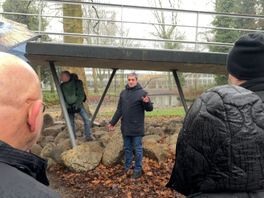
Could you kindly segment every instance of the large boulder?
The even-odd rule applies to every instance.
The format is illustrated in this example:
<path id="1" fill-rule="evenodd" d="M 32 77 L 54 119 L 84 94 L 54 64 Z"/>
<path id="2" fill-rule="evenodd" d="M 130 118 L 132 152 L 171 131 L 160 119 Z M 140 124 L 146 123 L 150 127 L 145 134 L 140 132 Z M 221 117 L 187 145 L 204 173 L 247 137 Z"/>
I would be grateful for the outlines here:
<path id="1" fill-rule="evenodd" d="M 109 134 L 110 133 L 106 133 L 97 140 L 100 141 L 102 143 L 103 147 L 107 147 L 106 146 L 109 142 L 109 141 L 111 138 Z"/>
<path id="2" fill-rule="evenodd" d="M 59 133 L 64 130 L 65 126 L 65 125 L 60 124 L 58 125 L 54 125 L 44 129 L 42 133 L 43 136 L 51 136 L 56 137 L 58 134 Z"/>
<path id="3" fill-rule="evenodd" d="M 62 141 L 55 146 L 52 151 L 50 155 L 53 160 L 57 163 L 63 164 L 62 163 L 61 154 L 64 152 L 69 150 L 73 148 L 72 147 L 70 139 L 62 139 Z"/>
<path id="4" fill-rule="evenodd" d="M 145 128 L 145 135 L 150 135 L 154 134 L 154 132 L 155 128 L 153 126 L 149 126 Z"/>
<path id="5" fill-rule="evenodd" d="M 163 123 L 164 122 L 160 122 L 152 121 L 148 123 L 155 128 L 158 127 L 162 127 Z"/>
<path id="6" fill-rule="evenodd" d="M 167 137 L 166 139 L 166 143 L 170 145 L 176 145 L 178 137 L 178 133 L 174 133 L 174 134 Z"/>
<path id="7" fill-rule="evenodd" d="M 92 129 L 93 134 L 94 133 L 98 131 L 102 131 L 103 129 L 103 127 L 94 125 Z"/>
<path id="8" fill-rule="evenodd" d="M 149 136 L 145 136 L 143 137 L 143 141 L 142 141 L 144 145 L 145 142 L 149 142 L 156 143 L 162 138 L 158 135 L 147 135 Z"/>
<path id="9" fill-rule="evenodd" d="M 83 134 L 84 128 L 84 123 L 82 119 L 77 116 L 76 115 L 75 123 L 75 127 L 76 131 L 78 131 L 82 132 L 81 136 Z"/>
<path id="10" fill-rule="evenodd" d="M 38 144 L 34 144 L 32 148 L 31 147 L 31 152 L 36 155 L 40 156 L 42 149 L 42 147 Z"/>
<path id="11" fill-rule="evenodd" d="M 64 139 L 58 143 L 57 146 L 61 148 L 61 149 L 65 151 L 68 150 L 72 149 L 72 147 L 71 140 L 69 139 Z"/>
<path id="12" fill-rule="evenodd" d="M 55 162 L 60 164 L 64 164 L 62 163 L 62 159 L 61 157 L 62 153 L 66 151 L 65 149 L 64 151 L 61 147 L 60 148 L 57 144 L 52 150 L 50 154 L 50 159 L 51 159 Z"/>
<path id="13" fill-rule="evenodd" d="M 164 128 L 162 127 L 156 127 L 153 134 L 156 135 L 160 135 L 158 136 L 164 137 Z"/>
<path id="14" fill-rule="evenodd" d="M 49 158 L 47 158 L 47 168 L 48 170 L 57 164 L 53 159 Z"/>
<path id="15" fill-rule="evenodd" d="M 150 142 L 144 142 L 143 146 L 143 150 L 144 156 L 148 157 L 149 158 L 158 161 L 156 162 L 161 162 L 166 160 L 168 156 L 169 148 L 167 144 L 161 144 Z"/>
<path id="16" fill-rule="evenodd" d="M 62 153 L 61 158 L 64 165 L 70 169 L 79 172 L 92 170 L 98 166 L 102 158 L 103 153 L 103 149 L 98 142 L 89 142 L 78 146 L 68 151 Z"/>
<path id="17" fill-rule="evenodd" d="M 115 133 L 109 140 L 109 141 L 104 150 L 102 161 L 103 164 L 107 166 L 115 165 L 116 164 L 120 162 L 122 158 L 124 153 L 123 146 L 123 141 L 121 133 L 117 132 L 115 132 Z"/>
<path id="18" fill-rule="evenodd" d="M 49 114 L 45 114 L 43 118 L 43 127 L 44 129 L 53 125 L 54 125 L 54 121 L 53 117 Z"/>
<path id="19" fill-rule="evenodd" d="M 100 122 L 99 125 L 101 127 L 105 127 L 110 123 L 108 121 L 104 120 Z"/>
<path id="20" fill-rule="evenodd" d="M 46 136 L 44 140 L 47 144 L 48 143 L 54 142 L 55 139 L 54 136 Z"/>
<path id="21" fill-rule="evenodd" d="M 40 156 L 45 159 L 52 158 L 52 154 L 53 150 L 54 149 L 56 145 L 53 143 L 48 143 L 42 150 Z"/>
<path id="22" fill-rule="evenodd" d="M 171 135 L 175 133 L 179 133 L 179 132 L 182 127 L 182 123 L 178 121 L 173 121 L 169 122 L 165 127 L 164 133 L 165 131 L 165 133 Z"/>
<path id="23" fill-rule="evenodd" d="M 42 142 L 41 140 L 40 144 L 43 148 L 44 147 L 49 143 L 53 143 L 54 141 L 54 137 L 52 136 L 46 136 L 46 138 L 45 136 L 43 140 L 42 138 Z"/>
<path id="24" fill-rule="evenodd" d="M 65 130 L 61 132 L 56 136 L 56 137 L 54 141 L 55 143 L 56 144 L 57 144 L 63 141 L 68 138 L 69 138 L 69 136 L 66 130 Z"/>
<path id="25" fill-rule="evenodd" d="M 164 134 L 163 128 L 161 127 L 156 127 L 150 126 L 149 128 L 148 126 L 146 133 L 144 134 L 149 135 L 156 135 L 163 136 Z"/>
<path id="26" fill-rule="evenodd" d="M 176 133 L 172 135 L 167 137 L 166 140 L 166 142 L 169 146 L 169 148 L 173 155 L 174 154 L 175 156 L 176 150 L 176 146 L 178 137 L 178 133 Z"/>
<path id="27" fill-rule="evenodd" d="M 169 145 L 169 148 L 172 154 L 175 156 L 176 152 L 176 144 L 174 145 Z"/>
<path id="28" fill-rule="evenodd" d="M 109 132 L 103 131 L 98 131 L 100 130 L 93 132 L 92 135 L 97 139 L 101 138 L 101 137 L 107 133 Z"/>

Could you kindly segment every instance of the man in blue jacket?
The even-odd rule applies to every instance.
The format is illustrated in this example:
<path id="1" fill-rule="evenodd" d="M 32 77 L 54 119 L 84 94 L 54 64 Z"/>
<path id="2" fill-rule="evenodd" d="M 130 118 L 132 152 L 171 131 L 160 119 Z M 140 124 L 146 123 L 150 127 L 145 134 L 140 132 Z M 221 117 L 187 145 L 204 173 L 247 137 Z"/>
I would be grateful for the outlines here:
<path id="1" fill-rule="evenodd" d="M 135 165 L 134 172 L 132 178 L 136 179 L 142 176 L 142 161 L 143 157 L 142 138 L 144 135 L 144 125 L 145 111 L 153 111 L 153 105 L 150 100 L 146 93 L 138 82 L 138 78 L 136 73 L 132 73 L 128 75 L 128 84 L 126 85 L 126 89 L 121 92 L 119 100 L 117 109 L 113 117 L 108 126 L 109 130 L 113 130 L 113 128 L 121 117 L 121 131 L 123 136 L 125 155 L 125 173 L 127 173 L 131 166 L 132 161 L 133 157 L 133 146 L 135 151 Z"/>

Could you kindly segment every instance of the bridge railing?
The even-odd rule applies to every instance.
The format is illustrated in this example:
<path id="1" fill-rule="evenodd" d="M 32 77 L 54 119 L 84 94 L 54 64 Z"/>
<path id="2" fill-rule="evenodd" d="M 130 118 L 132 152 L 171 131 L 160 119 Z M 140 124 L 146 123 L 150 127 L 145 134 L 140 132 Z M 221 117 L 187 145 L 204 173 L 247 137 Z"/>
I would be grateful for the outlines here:
<path id="1" fill-rule="evenodd" d="M 217 27 L 212 23 L 214 19 L 222 20 L 231 19 L 242 19 L 250 21 L 253 23 L 257 20 L 261 21 L 264 20 L 264 16 L 260 15 L 239 14 L 229 13 L 220 13 L 205 11 L 187 10 L 168 7 L 162 7 L 135 5 L 130 5 L 114 3 L 106 3 L 101 0 L 94 2 L 86 2 L 79 0 L 66 0 L 62 1 L 54 0 L 36 0 L 32 2 L 36 8 L 34 12 L 18 12 L 1 10 L 0 14 L 8 18 L 13 17 L 23 17 L 28 18 L 33 17 L 37 23 L 32 30 L 38 34 L 42 35 L 42 39 L 37 42 L 75 43 L 87 45 L 96 45 L 122 47 L 145 48 L 198 51 L 208 51 L 214 47 L 214 51 L 218 51 L 220 47 L 228 49 L 232 46 L 234 41 L 226 42 L 218 42 L 214 40 L 214 31 L 235 32 L 239 34 L 256 31 L 256 29 L 239 27 Z M 76 16 L 67 16 L 63 11 L 64 5 L 71 5 L 73 10 L 75 6 L 81 6 L 82 13 Z M 16 0 L 22 1 L 30 5 L 29 0 Z M 1 8 L 6 0 L 0 0 Z M 81 29 L 77 24 L 81 23 Z M 43 29 L 44 23 L 46 27 Z"/>

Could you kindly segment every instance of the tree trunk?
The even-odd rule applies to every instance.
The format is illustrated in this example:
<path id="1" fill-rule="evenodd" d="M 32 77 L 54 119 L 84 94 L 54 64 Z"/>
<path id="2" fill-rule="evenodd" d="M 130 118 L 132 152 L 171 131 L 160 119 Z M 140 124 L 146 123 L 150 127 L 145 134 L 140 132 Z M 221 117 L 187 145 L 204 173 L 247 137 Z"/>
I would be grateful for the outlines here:
<path id="1" fill-rule="evenodd" d="M 94 93 L 98 93 L 99 91 L 98 87 L 97 74 L 96 68 L 93 68 L 92 71 L 92 73 L 94 84 L 93 83 L 94 89 Z"/>
<path id="2" fill-rule="evenodd" d="M 55 90 L 54 80 L 53 82 L 52 75 L 49 75 L 48 79 L 49 78 L 50 85 L 50 89 L 53 94 Z"/>
<path id="3" fill-rule="evenodd" d="M 83 25 L 82 20 L 78 19 L 63 18 L 63 24 L 64 32 L 67 33 L 83 33 Z M 81 5 L 67 4 L 63 4 L 63 16 L 67 16 L 82 17 L 82 9 Z M 68 67 L 66 66 L 62 69 L 67 70 L 78 75 L 79 79 L 83 81 L 84 89 L 85 92 L 88 97 L 88 86 L 84 68 L 80 67 Z M 64 36 L 64 42 L 67 43 L 83 44 L 83 39 L 82 37 Z M 83 104 L 90 115 L 91 113 L 87 102 Z"/>

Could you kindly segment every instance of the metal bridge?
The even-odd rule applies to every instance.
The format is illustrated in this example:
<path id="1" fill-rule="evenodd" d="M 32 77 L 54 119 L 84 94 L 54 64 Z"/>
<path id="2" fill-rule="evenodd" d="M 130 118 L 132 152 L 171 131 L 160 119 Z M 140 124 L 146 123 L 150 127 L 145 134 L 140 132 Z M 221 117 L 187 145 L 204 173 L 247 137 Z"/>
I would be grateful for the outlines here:
<path id="1" fill-rule="evenodd" d="M 32 64 L 50 66 L 59 96 L 62 109 L 70 135 L 73 147 L 76 145 L 65 104 L 59 84 L 58 78 L 55 67 L 64 65 L 76 67 L 95 67 L 112 69 L 112 74 L 92 118 L 93 123 L 115 74 L 118 69 L 152 70 L 155 71 L 171 71 L 173 74 L 185 112 L 188 108 L 185 101 L 184 96 L 177 73 L 180 72 L 225 74 L 226 53 L 214 53 L 208 52 L 210 47 L 214 46 L 230 48 L 234 43 L 224 43 L 211 41 L 212 35 L 212 31 L 217 29 L 225 31 L 250 32 L 256 31 L 255 29 L 251 29 L 223 27 L 214 27 L 210 21 L 205 22 L 207 17 L 212 19 L 216 17 L 242 18 L 252 20 L 263 20 L 264 16 L 243 14 L 218 13 L 211 11 L 205 11 L 187 10 L 170 7 L 156 7 L 152 5 L 141 5 L 137 2 L 133 1 L 134 6 L 123 0 L 112 0 L 111 3 L 104 1 L 91 2 L 78 0 L 66 0 L 62 1 L 52 0 L 36 0 L 39 12 L 37 13 L 22 13 L 10 11 L 1 11 L 0 13 L 5 16 L 34 16 L 38 18 L 38 28 L 33 30 L 43 37 L 36 42 L 29 42 L 26 47 L 27 57 Z M 180 34 L 186 34 L 186 37 L 175 36 L 169 39 L 161 38 L 149 33 L 158 27 L 167 28 L 173 27 Z M 81 5 L 84 14 L 80 16 L 67 16 L 63 15 L 62 8 L 64 4 L 71 5 Z M 66 19 L 74 19 L 82 22 L 83 26 L 82 32 L 67 31 L 62 27 Z M 172 20 L 157 20 L 152 16 L 159 15 L 168 16 L 187 17 L 192 20 L 186 20 L 179 22 Z M 110 29 L 114 27 L 118 31 L 96 31 L 98 24 L 104 24 L 104 29 Z M 82 43 L 68 43 L 66 38 L 79 38 Z M 51 21 L 52 25 L 43 30 L 42 26 L 45 21 Z M 149 16 L 147 17 L 130 17 L 131 13 L 141 16 Z M 167 49 L 169 45 L 177 46 L 176 49 Z M 29 0 L 16 0 L 21 1 L 29 2 Z M 0 4 L 5 1 L 0 0 Z M 55 24 L 60 24 L 57 28 Z M 205 33 L 208 37 L 204 37 Z"/>

